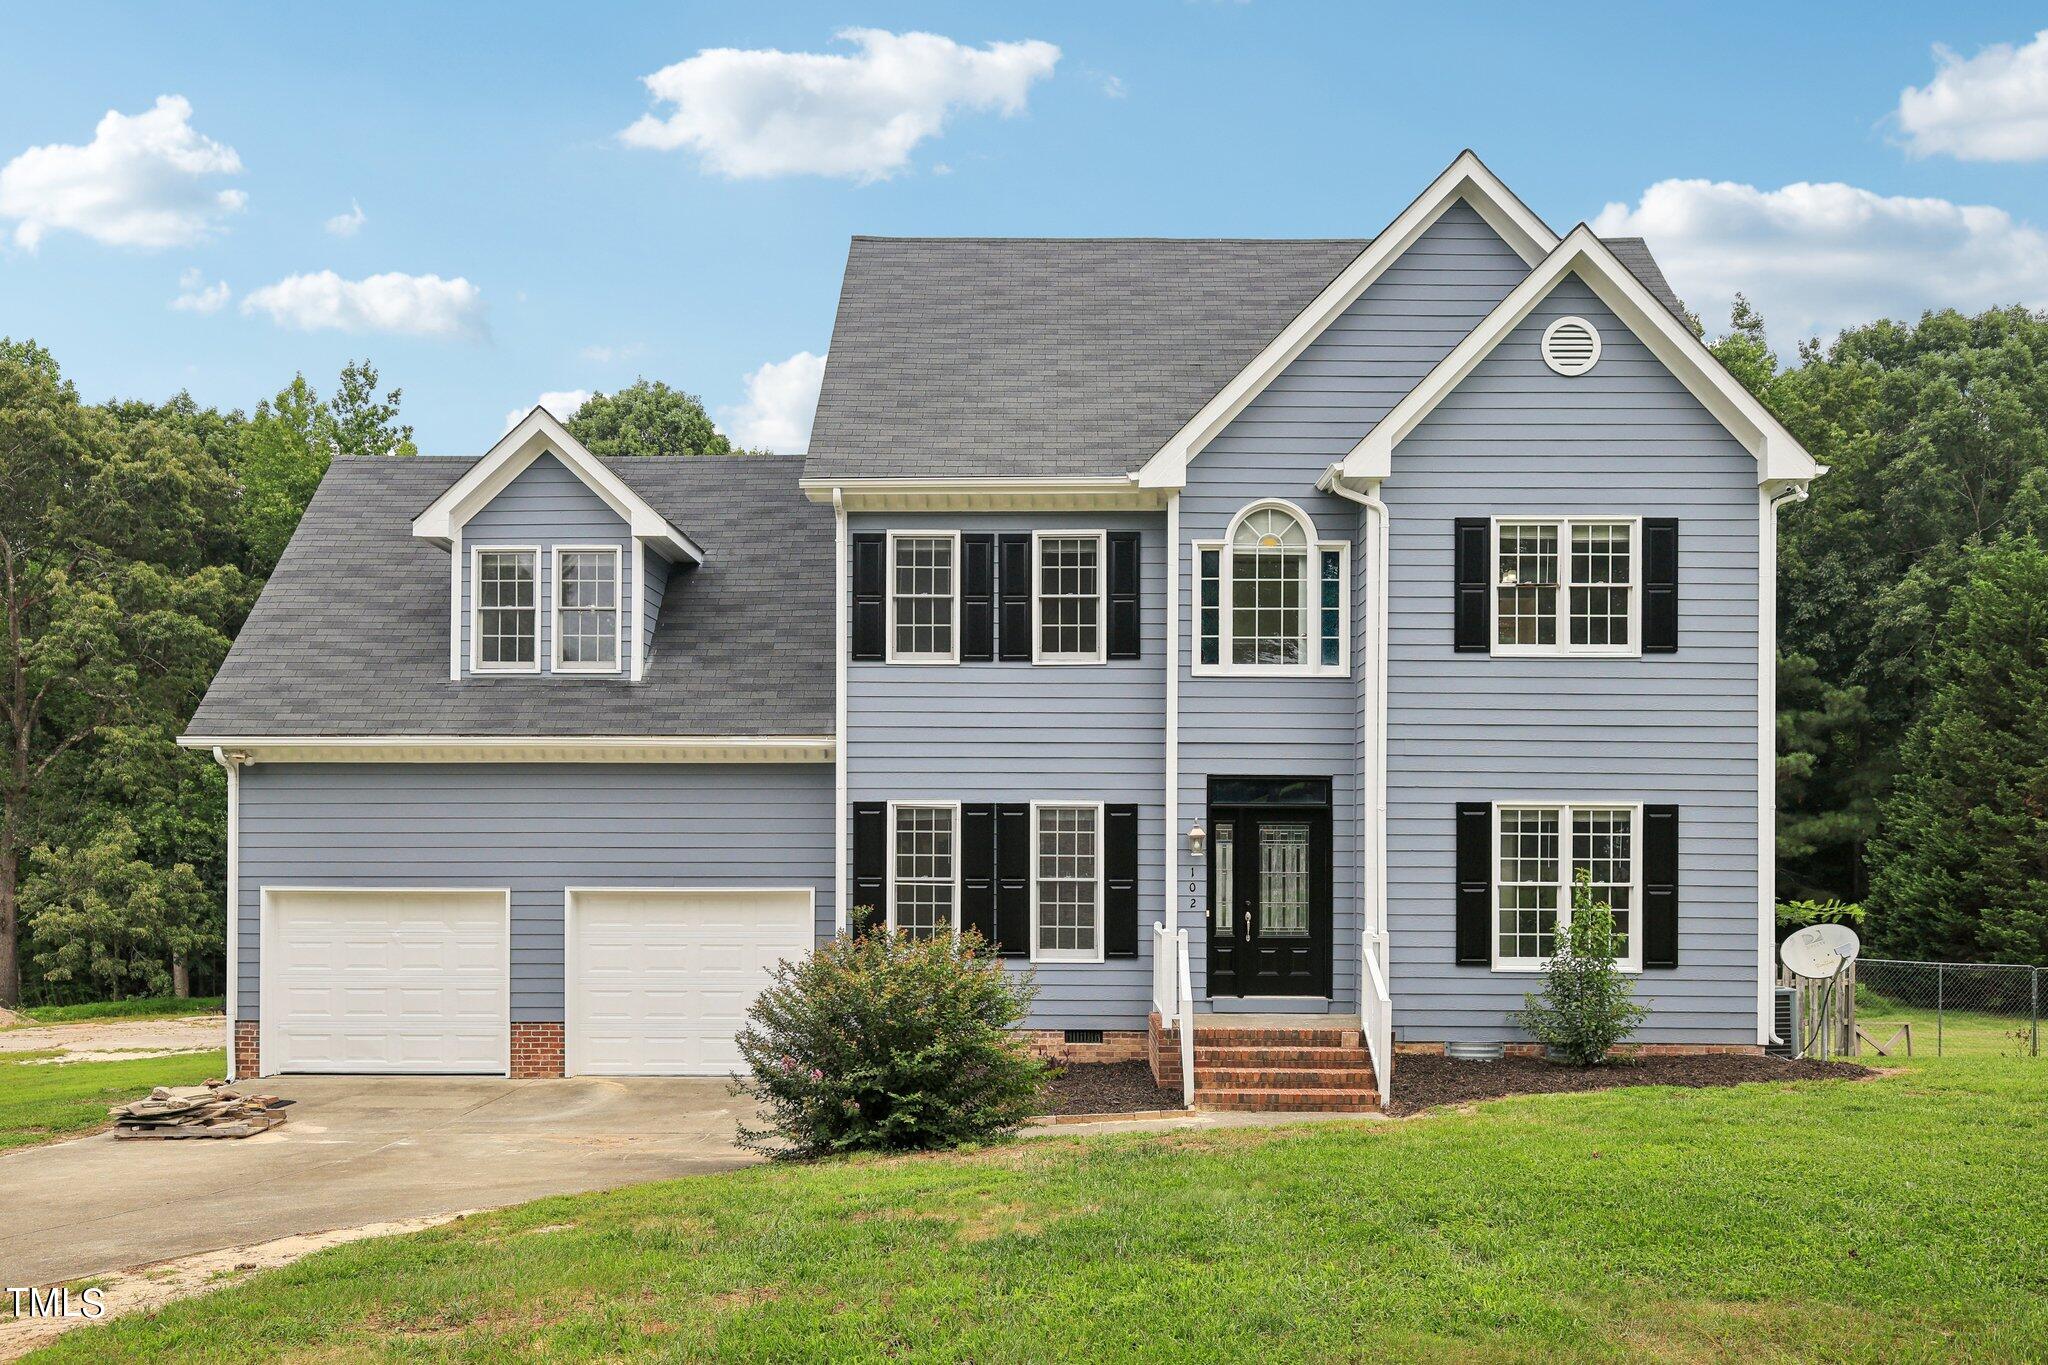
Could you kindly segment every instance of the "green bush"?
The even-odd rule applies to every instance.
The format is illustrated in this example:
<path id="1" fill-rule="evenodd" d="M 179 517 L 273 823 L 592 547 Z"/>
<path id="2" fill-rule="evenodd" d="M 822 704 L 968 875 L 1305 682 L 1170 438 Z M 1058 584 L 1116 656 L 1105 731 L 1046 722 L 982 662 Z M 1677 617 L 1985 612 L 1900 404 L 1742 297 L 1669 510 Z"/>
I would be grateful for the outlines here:
<path id="1" fill-rule="evenodd" d="M 752 1077 L 740 1085 L 769 1115 L 766 1128 L 741 1127 L 741 1145 L 777 1156 L 806 1157 L 856 1151 L 941 1149 L 1007 1135 L 1035 1112 L 1049 1069 L 1010 1030 L 1025 1019 L 1036 988 L 1028 974 L 1010 974 L 973 933 L 922 940 L 880 931 L 859 938 L 837 937 L 800 961 L 779 963 L 773 984 L 758 997 L 738 1041 Z"/>
<path id="2" fill-rule="evenodd" d="M 1865 918 L 1865 911 L 1861 905 L 1833 899 L 1817 900 L 1779 901 L 1776 906 L 1777 937 L 1780 943 L 1797 930 L 1819 923 L 1840 923 L 1860 930 Z"/>
<path id="3" fill-rule="evenodd" d="M 1574 885 L 1572 915 L 1558 933 L 1544 992 L 1525 996 L 1525 1009 L 1516 1016 L 1522 1027 L 1575 1065 L 1589 1066 L 1605 1062 L 1612 1048 L 1632 1034 L 1648 1012 L 1633 1000 L 1633 982 L 1616 964 L 1617 945 L 1612 911 L 1606 903 L 1593 901 L 1586 872 L 1580 871 Z"/>

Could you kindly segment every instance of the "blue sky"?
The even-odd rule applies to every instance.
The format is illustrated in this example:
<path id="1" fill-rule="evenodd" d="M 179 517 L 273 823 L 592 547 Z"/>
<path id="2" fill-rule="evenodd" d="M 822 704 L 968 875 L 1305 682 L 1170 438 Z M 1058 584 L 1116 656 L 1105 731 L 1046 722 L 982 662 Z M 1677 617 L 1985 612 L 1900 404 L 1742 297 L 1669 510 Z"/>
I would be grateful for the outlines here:
<path id="1" fill-rule="evenodd" d="M 203 402 L 248 408 L 302 370 L 324 392 L 347 357 L 372 356 L 430 453 L 475 452 L 538 395 L 616 388 L 641 373 L 698 392 L 731 431 L 798 449 L 850 234 L 1367 236 L 1468 144 L 1557 229 L 1596 218 L 1604 231 L 1646 234 L 1687 299 L 1717 323 L 1735 286 L 1758 298 L 1777 340 L 1937 304 L 2048 303 L 2048 40 L 2020 6 L 1406 6 L 1098 1 L 1001 7 L 921 4 L 352 6 L 40 6 L 13 14 L 0 72 L 0 331 L 48 344 L 87 396 L 162 397 L 185 387 Z"/>

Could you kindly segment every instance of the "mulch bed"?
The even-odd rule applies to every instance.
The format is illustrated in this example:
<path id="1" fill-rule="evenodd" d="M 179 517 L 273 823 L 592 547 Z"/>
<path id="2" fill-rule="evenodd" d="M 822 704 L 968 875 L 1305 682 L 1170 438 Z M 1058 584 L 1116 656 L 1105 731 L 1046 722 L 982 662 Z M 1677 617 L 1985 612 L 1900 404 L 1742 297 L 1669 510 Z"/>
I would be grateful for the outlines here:
<path id="1" fill-rule="evenodd" d="M 1744 1055 L 1650 1056 L 1585 1068 L 1549 1062 L 1537 1057 L 1509 1056 L 1497 1061 L 1469 1061 L 1424 1054 L 1402 1054 L 1395 1062 L 1392 1113 L 1403 1116 L 1439 1106 L 1525 1094 L 1582 1092 L 1632 1085 L 1663 1085 L 1694 1088 L 1730 1086 L 1749 1082 L 1863 1078 L 1876 1074 L 1871 1069 L 1854 1063 Z"/>
<path id="2" fill-rule="evenodd" d="M 1140 1061 L 1109 1063 L 1086 1063 L 1067 1066 L 1057 1071 L 1046 1093 L 1042 1112 L 1049 1115 L 1109 1114 L 1182 1109 L 1182 1097 L 1178 1090 L 1164 1090 L 1155 1084 L 1148 1064 Z"/>

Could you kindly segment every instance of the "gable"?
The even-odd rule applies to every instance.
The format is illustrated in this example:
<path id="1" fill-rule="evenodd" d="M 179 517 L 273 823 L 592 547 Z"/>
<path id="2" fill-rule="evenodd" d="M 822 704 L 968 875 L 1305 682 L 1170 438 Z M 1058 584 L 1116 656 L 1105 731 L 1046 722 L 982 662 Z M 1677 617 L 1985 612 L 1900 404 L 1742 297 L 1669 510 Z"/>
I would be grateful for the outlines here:
<path id="1" fill-rule="evenodd" d="M 472 544 L 485 537 L 503 537 L 529 542 L 551 542 L 593 539 L 609 543 L 625 540 L 630 534 L 629 522 L 549 451 L 540 455 L 472 514 L 463 529 L 464 539 Z"/>

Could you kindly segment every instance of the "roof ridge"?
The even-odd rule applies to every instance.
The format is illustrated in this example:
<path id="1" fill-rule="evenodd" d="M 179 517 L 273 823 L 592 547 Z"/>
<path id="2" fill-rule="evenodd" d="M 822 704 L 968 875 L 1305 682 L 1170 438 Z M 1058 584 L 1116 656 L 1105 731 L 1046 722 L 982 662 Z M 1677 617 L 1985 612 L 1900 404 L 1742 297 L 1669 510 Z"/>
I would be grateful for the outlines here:
<path id="1" fill-rule="evenodd" d="M 1244 236 L 1082 235 L 1078 236 L 1030 235 L 927 235 L 853 234 L 850 239 L 855 242 L 920 243 L 1035 243 L 1196 244 L 1200 245 L 1223 244 L 1271 245 L 1277 244 L 1344 245 L 1372 241 L 1371 235 L 1302 237 Z"/>

